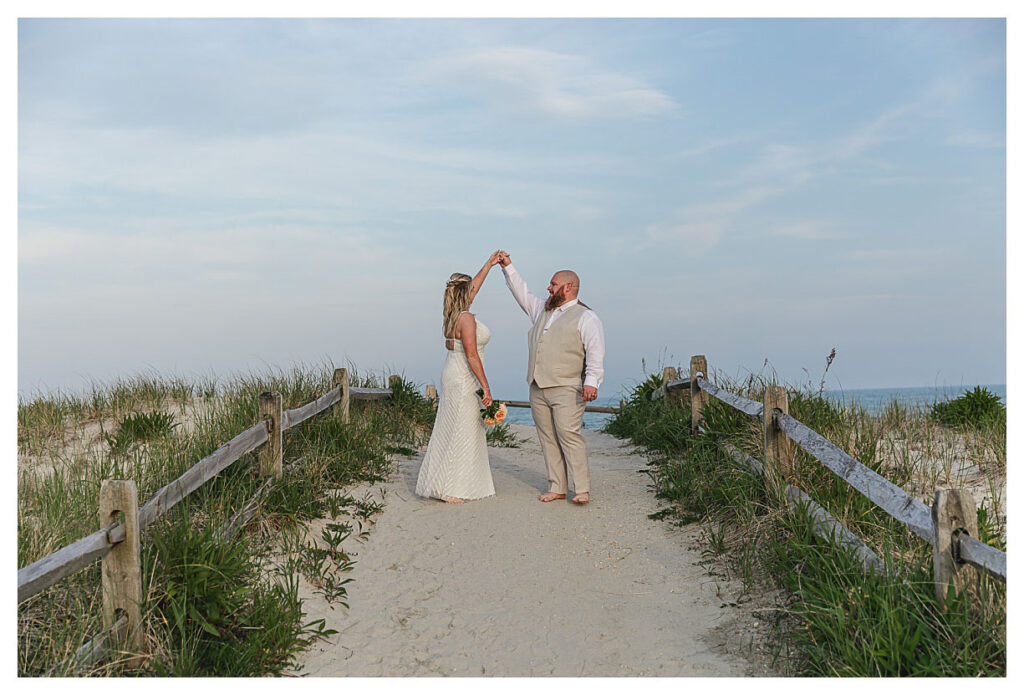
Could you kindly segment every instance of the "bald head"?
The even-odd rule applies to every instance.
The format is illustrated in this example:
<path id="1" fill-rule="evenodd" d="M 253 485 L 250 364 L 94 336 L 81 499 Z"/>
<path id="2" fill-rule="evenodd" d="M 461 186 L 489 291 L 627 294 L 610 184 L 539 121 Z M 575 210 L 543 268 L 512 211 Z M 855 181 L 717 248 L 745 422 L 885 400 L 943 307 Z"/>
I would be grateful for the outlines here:
<path id="1" fill-rule="evenodd" d="M 556 272 L 553 279 L 567 286 L 571 284 L 573 291 L 573 296 L 578 295 L 580 284 L 579 276 L 574 271 L 568 270 L 561 270 Z"/>
<path id="2" fill-rule="evenodd" d="M 546 308 L 550 310 L 578 297 L 580 283 L 578 275 L 574 272 L 570 270 L 560 270 L 554 274 L 548 287 L 549 297 L 546 303 Z"/>

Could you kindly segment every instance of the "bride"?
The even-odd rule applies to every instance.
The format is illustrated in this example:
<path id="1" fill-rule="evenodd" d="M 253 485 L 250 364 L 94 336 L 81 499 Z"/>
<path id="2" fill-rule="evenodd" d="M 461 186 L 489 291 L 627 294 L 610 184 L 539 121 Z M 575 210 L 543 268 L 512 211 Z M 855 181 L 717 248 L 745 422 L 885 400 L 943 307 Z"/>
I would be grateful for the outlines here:
<path id="1" fill-rule="evenodd" d="M 461 273 L 451 274 L 445 290 L 443 309 L 443 332 L 448 353 L 442 373 L 438 408 L 432 433 L 419 472 L 415 491 L 418 496 L 435 498 L 454 504 L 495 495 L 487 454 L 485 429 L 480 414 L 480 399 L 486 407 L 492 403 L 490 388 L 484 372 L 483 348 L 490 339 L 490 330 L 468 310 L 490 269 L 498 263 L 499 254 L 495 251 L 474 278 Z M 483 389 L 483 399 L 477 398 L 478 387 Z"/>

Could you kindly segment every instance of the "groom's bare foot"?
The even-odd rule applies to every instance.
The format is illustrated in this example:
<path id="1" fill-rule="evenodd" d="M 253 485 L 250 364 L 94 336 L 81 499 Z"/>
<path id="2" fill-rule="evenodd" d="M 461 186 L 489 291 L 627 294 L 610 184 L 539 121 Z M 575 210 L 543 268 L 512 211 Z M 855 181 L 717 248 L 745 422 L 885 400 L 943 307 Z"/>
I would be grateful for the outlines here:
<path id="1" fill-rule="evenodd" d="M 550 502 L 556 500 L 565 499 L 567 495 L 552 492 L 548 492 L 543 494 L 538 499 L 543 502 Z"/>
<path id="2" fill-rule="evenodd" d="M 459 498 L 451 497 L 440 498 L 448 504 L 460 504 L 465 503 L 465 500 Z"/>
<path id="3" fill-rule="evenodd" d="M 572 502 L 578 504 L 587 504 L 590 500 L 588 492 L 580 493 L 573 497 Z"/>

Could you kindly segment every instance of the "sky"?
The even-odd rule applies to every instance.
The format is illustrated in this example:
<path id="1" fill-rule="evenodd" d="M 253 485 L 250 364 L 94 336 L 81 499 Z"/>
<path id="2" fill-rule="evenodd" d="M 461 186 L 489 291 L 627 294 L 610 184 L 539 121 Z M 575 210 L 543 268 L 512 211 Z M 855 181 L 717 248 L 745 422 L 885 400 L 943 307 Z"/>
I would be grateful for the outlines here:
<path id="1" fill-rule="evenodd" d="M 205 378 L 329 363 L 438 384 L 445 353 L 441 335 L 441 295 L 451 272 L 475 273 L 494 249 L 505 248 L 534 293 L 543 294 L 553 272 L 566 267 L 581 275 L 581 298 L 602 318 L 608 348 L 600 397 L 619 397 L 648 374 L 705 354 L 712 371 L 733 378 L 762 373 L 789 384 L 817 384 L 834 347 L 826 388 L 999 384 L 1007 382 L 1006 21 L 1001 19 L 662 19 L 19 19 L 17 26 L 17 386 L 19 395 L 71 391 L 141 373 Z M 486 350 L 486 373 L 497 398 L 525 399 L 528 321 L 495 269 L 472 307 L 493 334 Z"/>

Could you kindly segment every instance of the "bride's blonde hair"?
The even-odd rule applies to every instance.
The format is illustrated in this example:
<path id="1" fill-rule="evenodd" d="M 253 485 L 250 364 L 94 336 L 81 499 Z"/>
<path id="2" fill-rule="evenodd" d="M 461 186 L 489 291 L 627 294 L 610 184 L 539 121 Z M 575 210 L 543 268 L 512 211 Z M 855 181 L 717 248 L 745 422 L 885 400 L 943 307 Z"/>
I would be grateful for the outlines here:
<path id="1" fill-rule="evenodd" d="M 472 278 L 468 275 L 461 273 L 453 273 L 448 280 L 444 296 L 443 311 L 443 336 L 448 337 L 454 337 L 459 315 L 464 311 L 468 310 L 471 302 L 471 296 Z"/>

